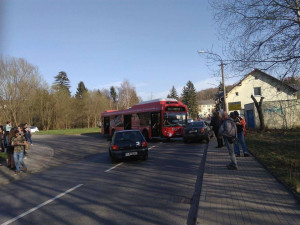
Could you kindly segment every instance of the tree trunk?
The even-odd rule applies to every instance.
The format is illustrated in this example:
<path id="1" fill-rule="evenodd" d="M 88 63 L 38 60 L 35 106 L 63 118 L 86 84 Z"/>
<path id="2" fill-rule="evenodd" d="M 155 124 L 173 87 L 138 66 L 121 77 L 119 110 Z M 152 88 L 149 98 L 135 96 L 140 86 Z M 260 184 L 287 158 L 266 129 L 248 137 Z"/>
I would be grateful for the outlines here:
<path id="1" fill-rule="evenodd" d="M 264 117 L 262 109 L 262 105 L 264 97 L 261 97 L 259 104 L 253 95 L 251 95 L 252 100 L 253 100 L 258 113 L 259 118 L 260 122 L 260 131 L 264 131 L 265 129 Z"/>

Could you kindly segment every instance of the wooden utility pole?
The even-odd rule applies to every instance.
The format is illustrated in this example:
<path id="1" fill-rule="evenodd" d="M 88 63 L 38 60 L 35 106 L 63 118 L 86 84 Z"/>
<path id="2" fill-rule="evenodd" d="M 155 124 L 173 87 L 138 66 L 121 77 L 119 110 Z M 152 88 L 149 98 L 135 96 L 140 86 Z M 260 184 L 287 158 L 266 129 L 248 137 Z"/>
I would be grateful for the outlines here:
<path id="1" fill-rule="evenodd" d="M 224 64 L 222 60 L 221 61 L 221 65 L 220 63 L 222 75 L 223 92 L 223 100 L 224 98 L 223 103 L 223 109 L 226 113 L 227 109 L 226 96 L 226 95 L 225 79 L 224 78 Z"/>

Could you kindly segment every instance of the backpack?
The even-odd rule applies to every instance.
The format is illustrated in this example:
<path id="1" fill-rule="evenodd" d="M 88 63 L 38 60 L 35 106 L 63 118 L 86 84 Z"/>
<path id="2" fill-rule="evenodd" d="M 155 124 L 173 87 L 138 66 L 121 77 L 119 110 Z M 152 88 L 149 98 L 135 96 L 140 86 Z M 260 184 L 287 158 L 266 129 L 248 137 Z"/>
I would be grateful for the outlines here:
<path id="1" fill-rule="evenodd" d="M 237 130 L 235 122 L 232 120 L 227 119 L 226 122 L 231 124 L 231 128 L 228 132 L 228 133 L 225 137 L 228 141 L 231 145 L 232 144 L 236 142 L 237 132 Z M 222 126 L 223 126 L 226 124 L 223 122 Z"/>

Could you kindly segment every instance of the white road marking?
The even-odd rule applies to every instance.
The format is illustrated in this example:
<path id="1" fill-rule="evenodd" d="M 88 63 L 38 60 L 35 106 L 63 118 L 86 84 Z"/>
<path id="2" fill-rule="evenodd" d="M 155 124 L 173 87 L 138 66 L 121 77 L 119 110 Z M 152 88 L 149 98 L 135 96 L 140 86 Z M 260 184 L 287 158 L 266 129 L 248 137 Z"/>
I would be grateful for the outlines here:
<path id="1" fill-rule="evenodd" d="M 158 147 L 156 146 L 152 146 L 147 149 L 150 150 L 153 148 Z"/>
<path id="2" fill-rule="evenodd" d="M 27 215 L 48 204 L 57 199 L 69 193 L 83 185 L 84 184 L 80 184 L 60 194 L 53 198 L 48 200 L 41 204 L 27 211 L 12 219 L 6 222 L 1 224 L 2 225 L 7 225 Z"/>
<path id="3" fill-rule="evenodd" d="M 105 171 L 106 172 L 108 172 L 123 164 L 123 162 L 122 162 L 118 164 Z"/>

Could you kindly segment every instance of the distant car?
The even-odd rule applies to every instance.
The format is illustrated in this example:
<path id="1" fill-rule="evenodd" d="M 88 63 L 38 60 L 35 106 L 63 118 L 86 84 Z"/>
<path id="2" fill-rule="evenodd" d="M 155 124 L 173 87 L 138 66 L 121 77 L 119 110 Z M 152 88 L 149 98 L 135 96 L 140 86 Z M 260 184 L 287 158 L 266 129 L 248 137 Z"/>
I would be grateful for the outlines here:
<path id="1" fill-rule="evenodd" d="M 123 131 L 119 131 L 115 132 L 112 138 L 112 140 L 109 146 L 109 154 L 111 158 L 112 162 L 120 160 L 125 158 L 132 157 L 142 157 L 143 161 L 148 159 L 148 146 L 146 141 L 144 137 L 140 131 L 138 130 L 125 130 Z"/>
<path id="2" fill-rule="evenodd" d="M 191 141 L 199 141 L 206 140 L 207 144 L 209 142 L 210 138 L 211 137 L 213 136 L 213 132 L 209 126 L 203 121 L 196 121 L 191 123 L 185 128 L 184 132 L 183 137 L 184 142 L 187 143 Z"/>
<path id="3" fill-rule="evenodd" d="M 39 132 L 39 129 L 35 126 L 31 126 L 30 129 L 31 134 L 32 133 Z"/>

